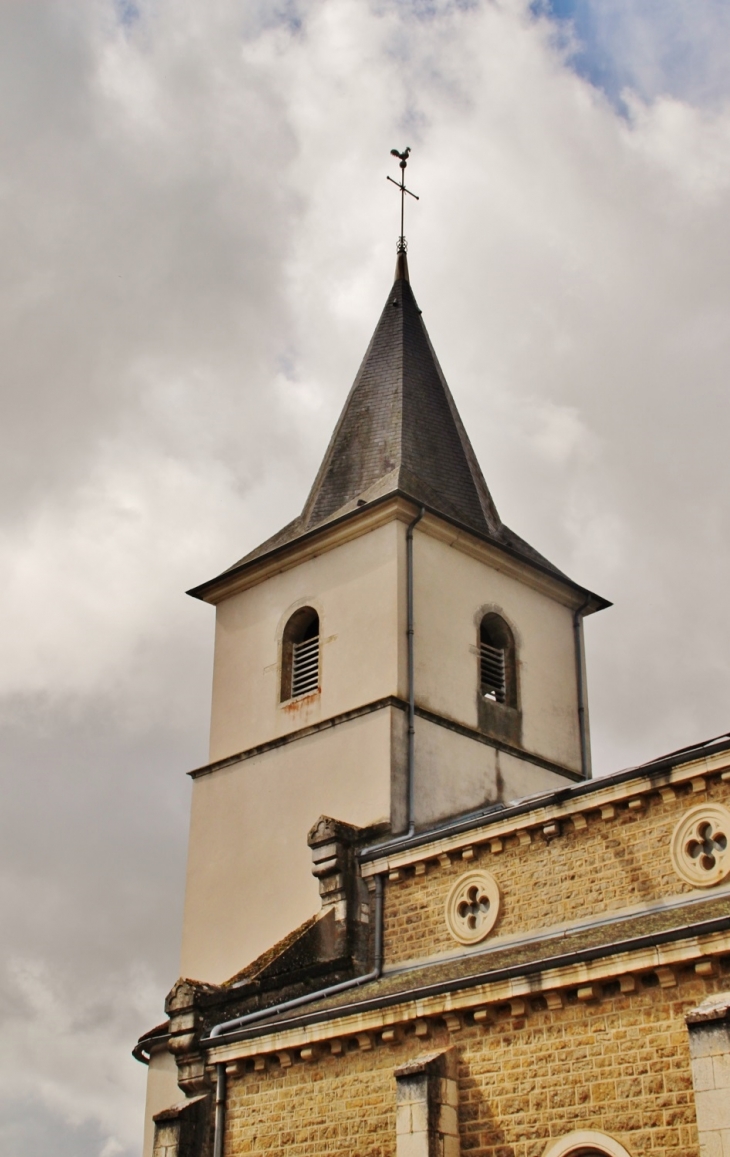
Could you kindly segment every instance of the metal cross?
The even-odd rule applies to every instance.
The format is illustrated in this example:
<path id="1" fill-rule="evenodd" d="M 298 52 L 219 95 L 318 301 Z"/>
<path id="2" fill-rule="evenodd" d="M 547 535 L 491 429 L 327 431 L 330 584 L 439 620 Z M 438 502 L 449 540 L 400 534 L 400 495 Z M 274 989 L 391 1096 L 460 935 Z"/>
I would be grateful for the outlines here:
<path id="1" fill-rule="evenodd" d="M 408 146 L 403 152 L 399 152 L 396 148 L 390 150 L 392 155 L 400 159 L 401 180 L 398 182 L 387 176 L 387 180 L 394 184 L 400 189 L 401 195 L 401 222 L 400 235 L 397 248 L 397 252 L 406 252 L 407 246 L 404 234 L 404 212 L 405 194 L 409 195 L 415 199 L 420 200 L 418 196 L 405 187 L 405 171 L 408 159 L 411 150 Z"/>

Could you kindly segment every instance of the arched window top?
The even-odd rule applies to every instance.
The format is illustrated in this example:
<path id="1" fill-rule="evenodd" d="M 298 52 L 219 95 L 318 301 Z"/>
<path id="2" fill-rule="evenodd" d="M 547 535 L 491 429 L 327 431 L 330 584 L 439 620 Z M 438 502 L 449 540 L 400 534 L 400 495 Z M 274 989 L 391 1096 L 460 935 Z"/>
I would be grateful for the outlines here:
<path id="1" fill-rule="evenodd" d="M 609 1135 L 593 1130 L 582 1130 L 570 1133 L 550 1142 L 544 1151 L 543 1157 L 630 1157 L 629 1152 L 614 1138 Z"/>
<path id="2" fill-rule="evenodd" d="M 312 694 L 319 690 L 320 665 L 319 660 L 320 653 L 319 638 L 320 630 L 318 613 L 312 607 L 303 607 L 296 611 L 290 618 L 285 626 L 282 638 L 282 673 L 280 698 L 282 702 Z"/>
<path id="3" fill-rule="evenodd" d="M 483 616 L 480 624 L 478 641 L 480 686 L 481 695 L 487 700 L 515 708 L 517 704 L 516 658 L 514 636 L 511 629 L 503 617 L 495 612 L 489 612 Z"/>

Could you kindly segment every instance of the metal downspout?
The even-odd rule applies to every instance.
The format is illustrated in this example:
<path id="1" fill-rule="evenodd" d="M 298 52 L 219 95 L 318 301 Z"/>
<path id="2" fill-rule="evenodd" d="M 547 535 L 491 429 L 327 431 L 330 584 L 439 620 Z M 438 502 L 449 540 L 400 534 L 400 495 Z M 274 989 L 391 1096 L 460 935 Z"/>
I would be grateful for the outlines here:
<path id="1" fill-rule="evenodd" d="M 374 942 L 374 966 L 370 972 L 293 999 L 218 1024 L 213 1027 L 208 1039 L 214 1039 L 228 1032 L 237 1030 L 262 1019 L 267 1019 L 292 1009 L 365 984 L 380 978 L 383 966 L 383 877 L 379 873 L 375 878 L 375 919 Z M 213 1157 L 221 1157 L 217 1153 Z"/>
<path id="2" fill-rule="evenodd" d="M 216 1074 L 215 1111 L 214 1132 L 213 1157 L 223 1157 L 223 1148 L 225 1121 L 226 1093 L 226 1076 L 225 1063 L 217 1063 L 216 1068 Z"/>
<path id="3" fill-rule="evenodd" d="M 415 831 L 415 691 L 414 668 L 414 601 L 413 530 L 425 514 L 425 509 L 422 505 L 418 514 L 408 526 L 406 534 L 407 604 L 407 658 L 408 704 L 407 785 L 407 805 L 408 835 L 413 835 Z"/>
<path id="4" fill-rule="evenodd" d="M 586 716 L 586 702 L 584 668 L 585 663 L 583 642 L 582 623 L 583 616 L 591 601 L 590 597 L 573 612 L 573 624 L 576 668 L 578 707 L 578 714 L 581 761 L 581 771 L 585 779 L 590 778 L 590 774 Z"/>

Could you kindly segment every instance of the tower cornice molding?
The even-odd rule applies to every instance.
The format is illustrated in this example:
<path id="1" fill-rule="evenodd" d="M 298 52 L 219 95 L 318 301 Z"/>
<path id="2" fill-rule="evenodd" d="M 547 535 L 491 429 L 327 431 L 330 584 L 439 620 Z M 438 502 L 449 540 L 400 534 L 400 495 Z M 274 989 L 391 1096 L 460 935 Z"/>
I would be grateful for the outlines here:
<path id="1" fill-rule="evenodd" d="M 288 570 L 395 521 L 408 524 L 419 510 L 419 505 L 406 495 L 393 493 L 365 505 L 348 510 L 338 518 L 258 557 L 243 563 L 188 591 L 189 595 L 215 605 L 232 596 L 259 584 L 276 574 Z M 572 610 L 583 607 L 586 615 L 608 607 L 611 603 L 552 570 L 530 561 L 504 544 L 495 542 L 452 519 L 425 506 L 425 516 L 419 524 L 420 531 L 540 591 Z"/>

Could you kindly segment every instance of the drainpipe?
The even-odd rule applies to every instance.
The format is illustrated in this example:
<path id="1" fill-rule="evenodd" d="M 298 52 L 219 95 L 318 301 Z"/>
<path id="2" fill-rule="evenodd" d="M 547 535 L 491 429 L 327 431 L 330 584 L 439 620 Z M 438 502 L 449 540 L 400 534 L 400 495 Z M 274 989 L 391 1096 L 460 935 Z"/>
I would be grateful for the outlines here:
<path id="1" fill-rule="evenodd" d="M 413 530 L 425 514 L 425 509 L 422 505 L 418 514 L 408 526 L 406 534 L 407 602 L 407 667 L 408 689 L 407 801 L 408 835 L 413 835 L 415 831 L 415 691 L 414 668 L 414 631 Z"/>
<path id="2" fill-rule="evenodd" d="M 278 1015 L 300 1006 L 379 979 L 383 968 L 383 876 L 379 874 L 375 876 L 374 967 L 369 973 L 249 1014 L 215 1025 L 211 1031 L 209 1039 L 213 1039 L 265 1018 Z M 225 1063 L 217 1063 L 213 1157 L 223 1157 L 223 1139 L 224 1135 L 226 1086 Z"/>
<path id="3" fill-rule="evenodd" d="M 583 641 L 582 622 L 584 614 L 592 600 L 590 596 L 573 612 L 573 624 L 576 668 L 578 708 L 578 715 L 582 774 L 586 780 L 590 776 L 586 713 L 586 701 L 584 667 L 585 662 Z"/>
<path id="4" fill-rule="evenodd" d="M 276 1016 L 289 1010 L 365 984 L 380 978 L 383 966 L 383 877 L 379 873 L 375 878 L 375 918 L 374 941 L 374 965 L 370 972 L 299 997 L 218 1024 L 213 1027 L 208 1039 L 212 1040 L 260 1020 Z"/>
<path id="5" fill-rule="evenodd" d="M 226 1078 L 225 1063 L 217 1063 L 216 1068 L 217 1073 L 216 1080 L 214 1134 L 213 1157 L 223 1157 L 223 1148 L 225 1117 L 226 1087 Z"/>

